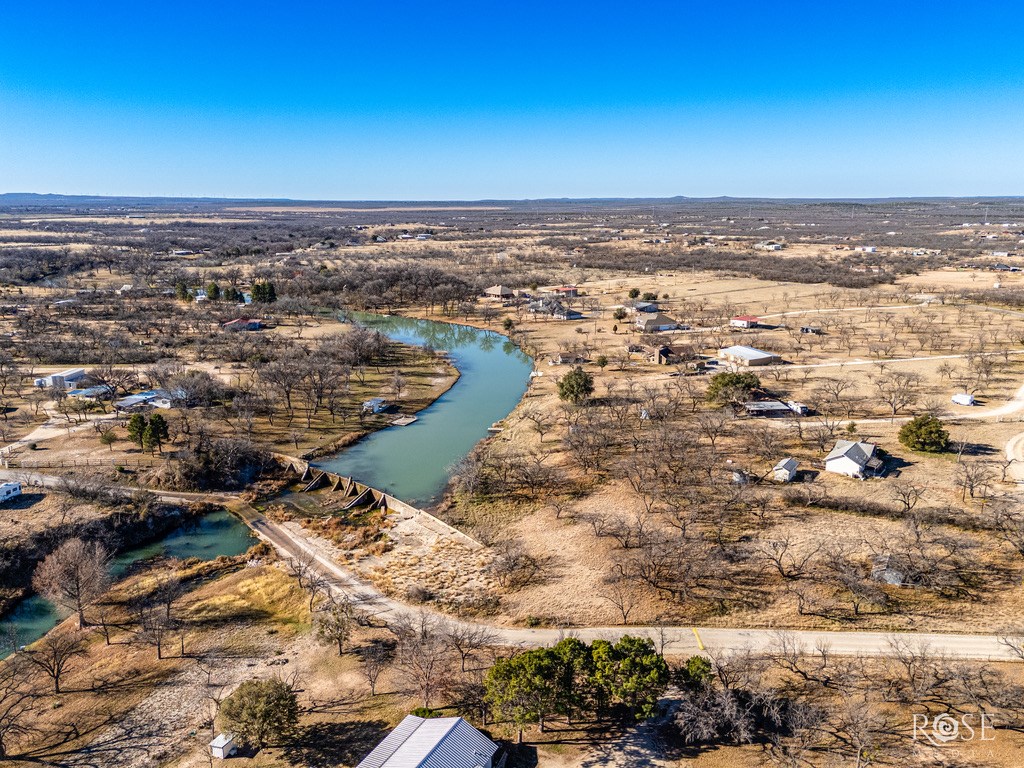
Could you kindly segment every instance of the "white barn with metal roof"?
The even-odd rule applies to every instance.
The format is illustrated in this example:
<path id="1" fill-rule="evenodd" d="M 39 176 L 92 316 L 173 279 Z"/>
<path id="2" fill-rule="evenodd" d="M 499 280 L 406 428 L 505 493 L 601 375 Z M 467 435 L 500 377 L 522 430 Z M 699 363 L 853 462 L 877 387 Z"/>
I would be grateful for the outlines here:
<path id="1" fill-rule="evenodd" d="M 720 350 L 718 358 L 739 366 L 753 366 L 779 364 L 783 361 L 778 355 L 751 347 L 740 345 L 735 345 Z"/>
<path id="2" fill-rule="evenodd" d="M 492 758 L 500 747 L 460 717 L 424 719 L 410 714 L 358 764 L 356 768 L 492 768 Z"/>

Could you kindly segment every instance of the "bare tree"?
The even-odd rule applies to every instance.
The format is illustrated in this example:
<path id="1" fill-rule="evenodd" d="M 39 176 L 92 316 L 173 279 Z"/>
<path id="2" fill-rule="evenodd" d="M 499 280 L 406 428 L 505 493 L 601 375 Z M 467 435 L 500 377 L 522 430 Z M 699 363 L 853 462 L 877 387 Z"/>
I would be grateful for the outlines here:
<path id="1" fill-rule="evenodd" d="M 968 495 L 973 499 L 979 496 L 983 498 L 987 497 L 989 488 L 993 478 L 993 472 L 987 463 L 976 461 L 974 462 L 962 462 L 957 464 L 954 474 L 954 486 L 961 490 L 962 501 L 966 501 Z"/>
<path id="2" fill-rule="evenodd" d="M 541 408 L 532 407 L 522 410 L 522 417 L 524 421 L 528 421 L 533 429 L 539 435 L 539 441 L 543 443 L 545 434 L 549 432 L 554 426 L 554 422 L 550 415 Z"/>
<path id="3" fill-rule="evenodd" d="M 153 592 L 153 598 L 163 606 L 166 619 L 170 619 L 173 605 L 177 600 L 185 594 L 186 590 L 179 573 L 172 566 L 157 575 L 157 582 Z"/>
<path id="4" fill-rule="evenodd" d="M 345 644 L 351 636 L 355 623 L 353 606 L 347 596 L 341 595 L 334 597 L 323 605 L 315 612 L 314 620 L 317 636 L 323 643 L 336 644 L 339 656 L 343 655 Z"/>
<path id="5" fill-rule="evenodd" d="M 991 523 L 998 536 L 1015 550 L 1020 556 L 1024 557 L 1024 514 L 1016 509 L 1014 505 L 1000 502 L 992 505 L 990 512 L 992 516 Z"/>
<path id="6" fill-rule="evenodd" d="M 310 572 L 306 579 L 306 588 L 309 594 L 308 608 L 312 612 L 314 608 L 317 598 L 324 594 L 330 597 L 331 589 L 330 583 L 326 577 L 318 571 L 315 570 Z"/>
<path id="7" fill-rule="evenodd" d="M 396 658 L 396 669 L 403 680 L 417 695 L 425 708 L 430 708 L 447 673 L 451 659 L 450 649 L 436 619 L 424 612 L 413 618 L 406 617 L 391 624 L 389 628 L 395 633 L 398 640 Z"/>
<path id="8" fill-rule="evenodd" d="M 38 702 L 38 692 L 33 684 L 26 660 L 17 654 L 0 664 L 0 761 L 5 760 L 9 755 L 10 742 L 15 738 L 30 735 L 34 731 L 31 721 Z"/>
<path id="9" fill-rule="evenodd" d="M 29 662 L 45 672 L 53 682 L 53 690 L 56 695 L 61 693 L 61 679 L 64 673 L 75 658 L 85 655 L 86 647 L 83 639 L 75 633 L 55 631 L 50 632 L 35 644 L 25 653 L 25 657 Z"/>
<path id="10" fill-rule="evenodd" d="M 157 659 L 163 659 L 163 649 L 168 639 L 175 627 L 174 622 L 167 617 L 165 606 L 149 594 L 135 594 L 129 602 L 129 609 L 136 626 L 136 637 L 140 642 L 153 646 L 157 654 Z"/>
<path id="11" fill-rule="evenodd" d="M 86 378 L 87 383 L 92 386 L 104 386 L 108 388 L 112 396 L 127 395 L 138 382 L 138 375 L 136 371 L 130 368 L 116 366 L 112 364 L 106 363 L 87 371 Z"/>
<path id="12" fill-rule="evenodd" d="M 801 552 L 796 552 L 790 537 L 787 535 L 780 539 L 770 540 L 761 542 L 758 548 L 758 552 L 778 573 L 784 579 L 793 580 L 802 578 L 807 572 L 809 565 L 821 549 L 821 544 Z"/>
<path id="13" fill-rule="evenodd" d="M 52 600 L 77 612 L 79 629 L 85 625 L 84 609 L 105 592 L 110 583 L 109 565 L 111 556 L 99 542 L 86 542 L 78 538 L 65 541 L 39 564 L 33 576 L 33 586 L 36 591 Z"/>
<path id="14" fill-rule="evenodd" d="M 541 562 L 527 551 L 520 541 L 504 540 L 495 546 L 496 556 L 490 565 L 489 570 L 503 589 L 512 590 L 518 590 L 530 584 L 540 573 L 542 569 Z"/>
<path id="15" fill-rule="evenodd" d="M 316 561 L 314 555 L 308 551 L 302 550 L 293 557 L 286 559 L 286 566 L 290 574 L 296 578 L 300 589 L 305 589 L 310 578 L 314 572 Z"/>
<path id="16" fill-rule="evenodd" d="M 883 371 L 873 380 L 880 400 L 888 405 L 893 419 L 903 410 L 917 402 L 919 398 L 921 378 L 919 374 L 899 371 Z"/>
<path id="17" fill-rule="evenodd" d="M 464 623 L 445 619 L 441 627 L 446 642 L 460 656 L 461 671 L 466 672 L 466 662 L 484 648 L 496 643 L 498 635 L 487 627 L 482 625 Z"/>
<path id="18" fill-rule="evenodd" d="M 394 656 L 394 648 L 389 644 L 380 640 L 373 640 L 371 644 L 359 650 L 359 655 L 362 662 L 360 669 L 370 688 L 371 696 L 375 696 L 379 678 L 391 663 Z"/>
<path id="19" fill-rule="evenodd" d="M 222 702 L 229 694 L 232 688 L 228 680 L 217 680 L 217 673 L 220 668 L 217 657 L 213 654 L 197 657 L 196 661 L 201 671 L 205 676 L 205 685 L 204 698 L 211 704 L 210 729 L 211 737 L 216 735 L 217 729 L 217 717 Z"/>
<path id="20" fill-rule="evenodd" d="M 598 594 L 603 599 L 610 603 L 617 610 L 623 624 L 628 624 L 630 616 L 640 603 L 640 595 L 634 583 L 618 574 L 614 574 L 605 580 L 605 585 Z"/>
<path id="21" fill-rule="evenodd" d="M 901 481 L 897 481 L 890 484 L 889 489 L 889 493 L 891 498 L 900 505 L 904 514 L 910 513 L 921 499 L 925 491 L 925 487 L 909 482 Z"/>

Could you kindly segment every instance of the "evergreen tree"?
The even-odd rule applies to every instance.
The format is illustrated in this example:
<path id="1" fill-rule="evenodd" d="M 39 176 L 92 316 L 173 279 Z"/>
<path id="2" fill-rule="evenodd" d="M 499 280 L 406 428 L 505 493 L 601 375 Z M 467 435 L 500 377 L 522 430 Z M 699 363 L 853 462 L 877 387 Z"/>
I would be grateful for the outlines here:
<path id="1" fill-rule="evenodd" d="M 577 638 L 566 638 L 552 647 L 551 652 L 557 661 L 558 691 L 556 706 L 558 713 L 564 715 L 570 722 L 583 716 L 594 709 L 590 681 L 593 674 L 593 663 L 590 648 Z"/>
<path id="2" fill-rule="evenodd" d="M 159 445 L 159 441 L 151 423 L 147 423 L 144 429 L 143 429 L 141 442 L 144 449 L 152 453 Z"/>
<path id="3" fill-rule="evenodd" d="M 625 635 L 614 645 L 605 641 L 595 641 L 592 647 L 594 670 L 594 687 L 609 701 L 620 703 L 628 708 L 632 717 L 639 721 L 654 716 L 657 701 L 667 684 L 670 676 L 668 666 L 662 657 L 657 653 L 651 640 Z"/>
<path id="4" fill-rule="evenodd" d="M 193 301 L 193 297 L 187 285 L 183 282 L 178 282 L 175 287 L 175 292 L 178 299 L 182 301 L 189 302 Z"/>
<path id="5" fill-rule="evenodd" d="M 251 293 L 253 303 L 274 303 L 277 299 L 275 285 L 271 281 L 265 280 L 253 283 Z"/>
<path id="6" fill-rule="evenodd" d="M 206 289 L 206 293 L 209 300 L 214 301 L 219 300 L 221 296 L 221 291 L 219 285 L 215 282 L 211 280 Z"/>
<path id="7" fill-rule="evenodd" d="M 559 380 L 557 386 L 559 398 L 577 405 L 586 401 L 594 391 L 594 382 L 591 374 L 577 366 Z"/>
<path id="8" fill-rule="evenodd" d="M 143 445 L 143 434 L 147 425 L 145 417 L 137 413 L 131 416 L 127 425 L 127 431 L 130 440 L 135 443 L 141 448 Z"/>
<path id="9" fill-rule="evenodd" d="M 221 714 L 229 727 L 243 745 L 260 748 L 269 743 L 279 742 L 289 736 L 298 724 L 299 707 L 295 692 L 286 682 L 276 679 L 263 680 L 251 680 L 244 682 L 222 703 Z"/>
<path id="10" fill-rule="evenodd" d="M 739 403 L 747 401 L 753 392 L 760 387 L 760 380 L 754 373 L 723 372 L 713 375 L 706 393 L 708 401 L 723 405 L 733 403 Z"/>
<path id="11" fill-rule="evenodd" d="M 168 424 L 163 415 L 156 413 L 149 418 L 149 424 L 153 429 L 153 433 L 159 446 L 169 439 L 169 429 Z"/>
<path id="12" fill-rule="evenodd" d="M 499 660 L 489 672 L 485 684 L 485 699 L 491 707 L 518 726 L 520 743 L 524 725 L 537 722 L 543 732 L 545 718 L 557 711 L 559 688 L 557 683 L 556 660 L 550 649 L 542 648 L 525 652 L 509 659 Z"/>
<path id="13" fill-rule="evenodd" d="M 575 638 L 568 638 L 551 647 L 532 650 L 498 662 L 491 668 L 484 682 L 485 700 L 495 713 L 518 725 L 520 742 L 524 726 L 536 722 L 543 732 L 546 718 L 556 714 L 566 717 L 569 721 L 592 713 L 605 714 L 615 705 L 622 705 L 636 721 L 651 717 L 670 677 L 669 668 L 649 639 L 624 636 L 615 644 L 598 639 L 590 647 Z"/>
<path id="14" fill-rule="evenodd" d="M 917 451 L 937 453 L 948 450 L 950 438 L 949 433 L 938 418 L 930 415 L 920 415 L 903 425 L 898 436 L 900 442 L 909 449 Z"/>

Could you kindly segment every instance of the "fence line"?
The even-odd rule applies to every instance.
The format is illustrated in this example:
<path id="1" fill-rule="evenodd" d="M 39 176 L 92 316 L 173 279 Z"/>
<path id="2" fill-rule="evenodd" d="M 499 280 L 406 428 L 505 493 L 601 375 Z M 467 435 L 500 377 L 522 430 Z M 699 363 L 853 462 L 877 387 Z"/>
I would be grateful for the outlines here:
<path id="1" fill-rule="evenodd" d="M 3 461 L 3 467 L 12 469 L 67 468 L 90 467 L 124 467 L 133 468 L 154 467 L 170 462 L 169 458 L 161 459 L 126 458 L 96 459 L 83 458 L 77 459 L 27 459 L 5 459 Z"/>

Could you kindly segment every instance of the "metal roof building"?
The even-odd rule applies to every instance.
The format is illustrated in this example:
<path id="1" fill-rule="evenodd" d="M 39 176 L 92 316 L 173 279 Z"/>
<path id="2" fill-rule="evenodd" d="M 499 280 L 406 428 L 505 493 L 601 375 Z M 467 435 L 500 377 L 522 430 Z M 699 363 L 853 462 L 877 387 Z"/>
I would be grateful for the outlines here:
<path id="1" fill-rule="evenodd" d="M 719 350 L 719 358 L 737 365 L 752 366 L 774 364 L 780 363 L 781 359 L 778 355 L 748 346 L 736 345 Z"/>
<path id="2" fill-rule="evenodd" d="M 884 468 L 884 463 L 876 455 L 876 446 L 872 443 L 839 439 L 825 459 L 825 465 L 826 471 L 853 477 L 861 477 L 869 473 L 877 473 Z"/>
<path id="3" fill-rule="evenodd" d="M 792 409 L 788 405 L 777 400 L 768 400 L 764 401 L 753 401 L 745 403 L 743 406 L 746 412 L 752 416 L 757 416 L 774 417 L 793 414 Z"/>
<path id="4" fill-rule="evenodd" d="M 492 758 L 498 749 L 497 745 L 460 717 L 427 719 L 409 715 L 358 764 L 356 768 L 492 768 Z"/>

